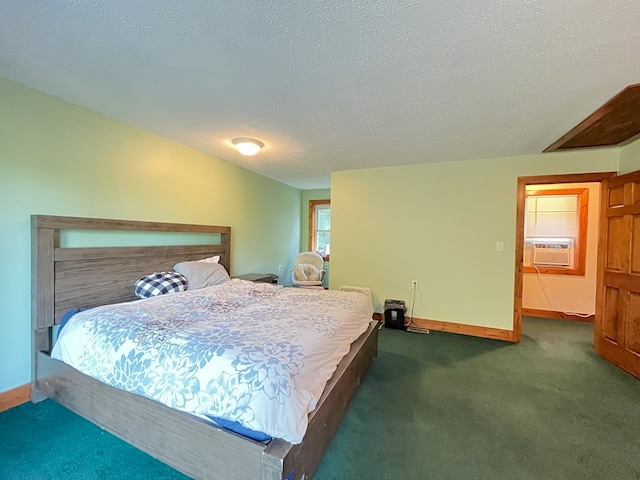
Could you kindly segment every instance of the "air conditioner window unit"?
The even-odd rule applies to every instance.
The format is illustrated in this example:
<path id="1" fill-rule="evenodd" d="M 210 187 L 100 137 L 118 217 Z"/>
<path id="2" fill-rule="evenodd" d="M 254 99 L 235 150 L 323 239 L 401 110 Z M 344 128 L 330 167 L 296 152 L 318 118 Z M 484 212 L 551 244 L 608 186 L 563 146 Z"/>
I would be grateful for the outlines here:
<path id="1" fill-rule="evenodd" d="M 560 239 L 556 240 L 550 239 L 546 239 L 543 241 L 535 240 L 533 243 L 533 265 L 556 266 L 560 266 L 567 267 L 571 265 L 571 261 L 572 241 L 568 239 Z"/>

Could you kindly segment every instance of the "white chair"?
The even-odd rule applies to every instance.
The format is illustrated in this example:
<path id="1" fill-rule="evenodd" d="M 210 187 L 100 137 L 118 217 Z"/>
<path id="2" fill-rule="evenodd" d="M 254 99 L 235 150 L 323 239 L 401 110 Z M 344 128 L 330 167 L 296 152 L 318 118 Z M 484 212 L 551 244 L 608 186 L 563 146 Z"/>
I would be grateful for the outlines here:
<path id="1" fill-rule="evenodd" d="M 291 272 L 292 278 L 292 284 L 295 286 L 321 286 L 326 272 L 323 268 L 324 264 L 323 258 L 318 253 L 312 252 L 303 252 L 298 254 L 294 260 L 294 267 Z"/>

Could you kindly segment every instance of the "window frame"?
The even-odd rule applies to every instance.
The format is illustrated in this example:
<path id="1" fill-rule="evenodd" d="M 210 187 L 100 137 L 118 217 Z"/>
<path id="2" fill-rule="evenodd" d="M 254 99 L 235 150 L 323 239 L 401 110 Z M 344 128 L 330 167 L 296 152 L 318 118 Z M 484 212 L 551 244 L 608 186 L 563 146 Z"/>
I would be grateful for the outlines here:
<path id="1" fill-rule="evenodd" d="M 565 189 L 559 188 L 560 189 L 525 190 L 525 197 L 552 195 L 558 196 L 567 195 L 577 195 L 577 212 L 578 222 L 577 233 L 574 248 L 574 263 L 573 267 L 545 266 L 534 266 L 525 265 L 523 260 L 523 269 L 524 273 L 534 273 L 558 275 L 567 275 L 584 276 L 586 268 L 586 258 L 588 227 L 588 210 L 589 188 L 569 188 Z M 526 230 L 523 237 L 526 243 Z"/>
<path id="2" fill-rule="evenodd" d="M 316 222 L 316 210 L 319 205 L 330 205 L 331 203 L 330 199 L 320 199 L 316 200 L 309 200 L 309 229 L 308 246 L 309 250 L 315 252 L 317 247 L 316 242 L 317 233 Z M 324 255 L 323 258 L 324 261 L 330 261 L 330 255 Z"/>

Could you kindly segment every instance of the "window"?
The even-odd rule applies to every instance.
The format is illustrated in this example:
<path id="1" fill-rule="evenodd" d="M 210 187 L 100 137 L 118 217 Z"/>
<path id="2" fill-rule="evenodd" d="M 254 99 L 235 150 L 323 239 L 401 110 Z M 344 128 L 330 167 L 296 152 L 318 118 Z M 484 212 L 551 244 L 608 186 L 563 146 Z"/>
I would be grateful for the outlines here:
<path id="1" fill-rule="evenodd" d="M 585 269 L 588 207 L 588 188 L 571 188 L 569 189 L 539 190 L 535 191 L 527 190 L 526 194 L 525 215 L 525 242 L 524 271 L 528 273 L 536 272 L 550 274 L 585 275 Z"/>
<path id="2" fill-rule="evenodd" d="M 331 213 L 330 200 L 326 199 L 324 200 L 311 200 L 309 203 L 309 249 L 322 255 L 325 261 L 329 261 L 330 249 L 330 237 Z"/>

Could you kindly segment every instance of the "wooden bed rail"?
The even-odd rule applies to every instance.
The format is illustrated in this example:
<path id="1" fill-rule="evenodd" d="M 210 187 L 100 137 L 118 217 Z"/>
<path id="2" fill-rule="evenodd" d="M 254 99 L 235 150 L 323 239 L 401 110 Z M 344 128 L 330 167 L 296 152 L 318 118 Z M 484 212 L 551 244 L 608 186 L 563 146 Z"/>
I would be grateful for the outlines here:
<path id="1" fill-rule="evenodd" d="M 230 233 L 232 228 L 225 226 L 202 225 L 196 224 L 180 224 L 173 223 L 107 219 L 78 217 L 40 215 L 31 215 L 31 227 L 35 228 L 59 230 L 101 230 L 124 231 L 143 231 L 193 233 Z"/>

